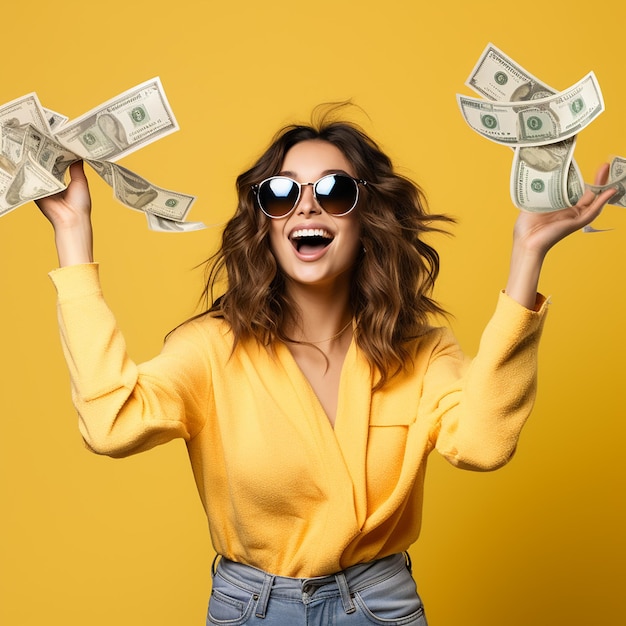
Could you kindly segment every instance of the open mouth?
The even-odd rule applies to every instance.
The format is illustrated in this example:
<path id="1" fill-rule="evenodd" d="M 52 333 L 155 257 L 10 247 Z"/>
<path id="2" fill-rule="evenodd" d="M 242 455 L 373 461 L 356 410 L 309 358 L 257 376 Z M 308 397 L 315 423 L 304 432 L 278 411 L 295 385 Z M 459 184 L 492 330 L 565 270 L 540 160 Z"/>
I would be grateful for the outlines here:
<path id="1" fill-rule="evenodd" d="M 313 254 L 328 246 L 333 241 L 334 236 L 329 232 L 324 229 L 300 229 L 293 232 L 290 237 L 290 241 L 299 253 L 304 254 Z"/>

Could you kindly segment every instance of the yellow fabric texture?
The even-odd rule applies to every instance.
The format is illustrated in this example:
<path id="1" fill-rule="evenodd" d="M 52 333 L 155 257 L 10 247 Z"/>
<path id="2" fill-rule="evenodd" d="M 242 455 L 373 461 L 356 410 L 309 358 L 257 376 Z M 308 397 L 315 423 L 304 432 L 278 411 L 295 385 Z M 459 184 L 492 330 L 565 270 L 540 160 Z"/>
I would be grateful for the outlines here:
<path id="1" fill-rule="evenodd" d="M 127 355 L 125 342 L 101 293 L 97 263 L 58 269 L 50 274 L 58 293 L 58 311 L 62 343 L 70 373 L 73 400 L 79 415 L 79 429 L 88 447 L 97 453 L 122 458 L 177 438 L 185 439 L 199 493 L 207 515 L 213 544 L 218 554 L 281 576 L 304 577 L 319 576 L 407 549 L 418 538 L 421 523 L 424 474 L 428 455 L 434 448 L 459 468 L 493 470 L 510 460 L 535 398 L 537 349 L 548 304 L 539 295 L 536 311 L 527 310 L 501 292 L 495 312 L 483 334 L 477 356 L 466 358 L 448 328 L 434 328 L 413 343 L 414 365 L 381 390 L 371 394 L 375 377 L 353 340 L 342 369 L 336 425 L 332 427 L 314 393 L 285 345 L 278 343 L 272 353 L 254 342 L 242 342 L 232 354 L 232 338 L 226 322 L 208 317 L 186 323 L 171 334 L 158 357 L 137 366 Z"/>

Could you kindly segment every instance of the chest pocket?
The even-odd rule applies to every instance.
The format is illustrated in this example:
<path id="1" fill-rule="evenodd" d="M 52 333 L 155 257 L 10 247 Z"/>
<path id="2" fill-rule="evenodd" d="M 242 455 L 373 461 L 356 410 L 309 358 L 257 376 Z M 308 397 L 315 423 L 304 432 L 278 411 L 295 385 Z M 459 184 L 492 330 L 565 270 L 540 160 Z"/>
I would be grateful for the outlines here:
<path id="1" fill-rule="evenodd" d="M 405 458 L 407 440 L 411 426 L 415 423 L 415 412 L 410 410 L 403 410 L 394 412 L 382 410 L 373 410 L 370 418 L 366 459 L 368 516 L 373 513 L 386 502 L 397 486 Z"/>

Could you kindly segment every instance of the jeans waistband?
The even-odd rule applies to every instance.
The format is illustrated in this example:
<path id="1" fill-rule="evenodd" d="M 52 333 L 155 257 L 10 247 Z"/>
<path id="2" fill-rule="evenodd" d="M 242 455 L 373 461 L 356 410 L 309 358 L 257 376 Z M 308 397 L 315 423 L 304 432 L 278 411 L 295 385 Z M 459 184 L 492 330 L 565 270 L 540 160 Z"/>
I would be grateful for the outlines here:
<path id="1" fill-rule="evenodd" d="M 215 569 L 215 562 L 213 568 L 213 576 L 218 575 L 232 583 L 253 593 L 257 599 L 256 616 L 260 618 L 265 617 L 268 602 L 271 594 L 306 599 L 317 593 L 336 594 L 340 595 L 345 613 L 353 613 L 356 609 L 352 597 L 353 593 L 374 585 L 392 576 L 403 568 L 411 569 L 410 557 L 405 553 L 399 553 L 373 561 L 352 566 L 336 573 L 321 577 L 299 578 L 276 576 L 253 567 L 235 562 L 221 557 Z"/>

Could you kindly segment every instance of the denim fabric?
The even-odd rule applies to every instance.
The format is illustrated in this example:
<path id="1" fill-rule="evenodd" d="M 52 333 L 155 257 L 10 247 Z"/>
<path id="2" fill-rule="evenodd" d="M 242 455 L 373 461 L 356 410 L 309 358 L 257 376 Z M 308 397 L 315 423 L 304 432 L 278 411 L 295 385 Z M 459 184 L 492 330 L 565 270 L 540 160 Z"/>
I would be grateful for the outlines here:
<path id="1" fill-rule="evenodd" d="M 213 578 L 213 586 L 206 622 L 207 626 L 368 626 L 374 625 L 395 626 L 427 626 L 423 606 L 404 555 L 397 554 L 369 563 L 356 565 L 334 575 L 316 578 L 290 578 L 273 576 L 260 570 L 224 559 L 220 560 Z"/>

